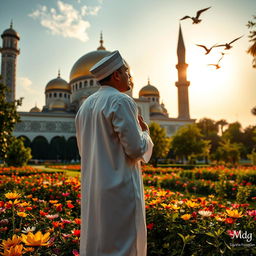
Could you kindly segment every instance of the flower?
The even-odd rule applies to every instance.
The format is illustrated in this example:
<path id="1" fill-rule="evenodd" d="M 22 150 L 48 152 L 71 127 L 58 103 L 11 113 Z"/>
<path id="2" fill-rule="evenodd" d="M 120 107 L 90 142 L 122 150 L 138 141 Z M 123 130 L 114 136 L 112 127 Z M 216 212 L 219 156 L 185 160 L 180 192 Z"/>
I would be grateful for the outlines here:
<path id="1" fill-rule="evenodd" d="M 73 250 L 72 252 L 74 256 L 79 256 L 80 255 L 78 251 L 74 249 Z"/>
<path id="2" fill-rule="evenodd" d="M 80 235 L 80 230 L 75 230 L 77 229 L 73 230 L 72 229 L 72 234 L 79 237 Z"/>
<path id="3" fill-rule="evenodd" d="M 13 235 L 12 239 L 8 238 L 7 240 L 3 240 L 2 242 L 2 246 L 4 249 L 8 249 L 17 245 L 21 243 L 22 240 L 21 237 L 17 236 L 18 235 Z"/>
<path id="4" fill-rule="evenodd" d="M 191 214 L 185 214 L 180 217 L 184 220 L 189 220 L 191 218 Z"/>
<path id="5" fill-rule="evenodd" d="M 40 230 L 35 234 L 34 234 L 30 232 L 26 235 L 22 234 L 22 241 L 28 246 L 45 246 L 49 245 L 49 238 L 50 234 L 48 231 L 47 233 L 43 235 Z"/>
<path id="6" fill-rule="evenodd" d="M 234 218 L 241 218 L 243 216 L 242 212 L 238 212 L 238 210 L 229 210 L 227 209 L 226 211 L 229 217 Z"/>
<path id="7" fill-rule="evenodd" d="M 52 220 L 53 219 L 55 219 L 59 217 L 59 215 L 57 214 L 53 214 L 55 215 L 46 215 L 45 217 Z"/>
<path id="8" fill-rule="evenodd" d="M 25 226 L 22 231 L 22 233 L 26 233 L 33 232 L 35 231 L 36 227 L 29 227 L 25 228 Z"/>
<path id="9" fill-rule="evenodd" d="M 148 229 L 151 230 L 153 229 L 154 225 L 154 223 L 149 223 L 147 226 Z"/>
<path id="10" fill-rule="evenodd" d="M 27 214 L 24 212 L 17 212 L 17 215 L 24 218 L 29 214 Z"/>
<path id="11" fill-rule="evenodd" d="M 23 255 L 24 251 L 23 253 L 23 246 L 21 243 L 20 245 L 16 245 L 11 247 L 8 249 L 4 249 L 4 252 L 0 254 L 2 254 L 4 256 L 19 256 Z"/>
<path id="12" fill-rule="evenodd" d="M 194 208 L 199 206 L 199 204 L 191 201 L 190 200 L 184 203 L 189 207 Z"/>
<path id="13" fill-rule="evenodd" d="M 248 210 L 247 213 L 249 216 L 254 217 L 256 216 L 256 210 Z"/>
<path id="14" fill-rule="evenodd" d="M 22 196 L 18 193 L 14 192 L 8 192 L 10 193 L 6 193 L 5 196 L 7 199 L 11 199 L 11 200 L 20 198 Z"/>
<path id="15" fill-rule="evenodd" d="M 201 210 L 197 212 L 204 217 L 208 217 L 212 216 L 212 212 L 210 211 Z"/>

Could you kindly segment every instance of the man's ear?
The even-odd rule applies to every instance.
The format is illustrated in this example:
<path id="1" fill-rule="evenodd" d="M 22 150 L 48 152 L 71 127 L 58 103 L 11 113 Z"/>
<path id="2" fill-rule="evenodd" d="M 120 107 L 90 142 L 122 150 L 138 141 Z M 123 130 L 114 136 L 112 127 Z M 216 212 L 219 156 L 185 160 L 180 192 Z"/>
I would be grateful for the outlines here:
<path id="1" fill-rule="evenodd" d="M 113 79 L 119 81 L 120 81 L 121 77 L 120 76 L 120 72 L 116 71 L 114 71 L 112 75 Z"/>

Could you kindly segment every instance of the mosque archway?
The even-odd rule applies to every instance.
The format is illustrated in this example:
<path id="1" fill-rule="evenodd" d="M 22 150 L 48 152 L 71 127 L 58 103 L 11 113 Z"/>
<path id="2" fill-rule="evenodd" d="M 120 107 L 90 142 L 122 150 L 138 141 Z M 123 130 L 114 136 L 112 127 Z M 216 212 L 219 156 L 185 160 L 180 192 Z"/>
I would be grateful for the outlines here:
<path id="1" fill-rule="evenodd" d="M 32 157 L 33 159 L 44 160 L 48 159 L 49 145 L 49 144 L 46 138 L 42 136 L 38 136 L 32 141 L 31 145 Z"/>
<path id="2" fill-rule="evenodd" d="M 76 137 L 70 137 L 67 141 L 67 152 L 66 150 L 67 155 L 65 156 L 67 156 L 67 160 L 71 161 L 72 160 L 78 160 L 80 159 L 79 152 L 78 150 Z"/>
<path id="3" fill-rule="evenodd" d="M 64 136 L 57 136 L 53 138 L 52 139 L 50 143 L 49 158 L 49 159 L 54 160 L 66 160 L 67 151 L 66 153 L 67 146 L 66 139 L 65 140 Z"/>

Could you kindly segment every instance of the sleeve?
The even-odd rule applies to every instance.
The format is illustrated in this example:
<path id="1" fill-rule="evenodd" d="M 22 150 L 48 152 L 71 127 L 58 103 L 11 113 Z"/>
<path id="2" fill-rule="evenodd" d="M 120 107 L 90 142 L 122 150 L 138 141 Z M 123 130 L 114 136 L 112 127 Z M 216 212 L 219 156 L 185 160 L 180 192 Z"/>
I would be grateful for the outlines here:
<path id="1" fill-rule="evenodd" d="M 137 116 L 138 116 L 136 103 L 130 98 L 123 97 L 117 102 L 117 107 L 114 112 L 112 122 L 113 128 L 114 126 L 114 131 L 118 134 L 120 141 L 125 153 L 129 158 L 134 159 L 139 159 L 143 160 L 143 156 L 148 150 L 148 146 L 151 140 L 149 135 L 147 132 L 143 132 L 140 127 L 138 121 Z M 149 160 L 147 156 L 145 156 L 146 160 Z"/>

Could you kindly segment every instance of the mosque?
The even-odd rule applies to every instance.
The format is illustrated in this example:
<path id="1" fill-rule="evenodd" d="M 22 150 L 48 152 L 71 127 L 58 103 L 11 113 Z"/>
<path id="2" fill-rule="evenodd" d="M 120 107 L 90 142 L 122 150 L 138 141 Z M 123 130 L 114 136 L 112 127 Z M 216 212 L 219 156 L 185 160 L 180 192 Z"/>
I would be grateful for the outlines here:
<path id="1" fill-rule="evenodd" d="M 79 158 L 76 144 L 74 119 L 77 111 L 85 99 L 98 90 L 100 86 L 90 72 L 90 68 L 101 59 L 111 53 L 104 47 L 102 33 L 101 35 L 98 48 L 81 56 L 74 64 L 70 72 L 69 81 L 62 79 L 59 72 L 57 77 L 49 81 L 45 87 L 45 104 L 41 110 L 36 106 L 32 108 L 29 112 L 19 112 L 22 121 L 16 125 L 14 132 L 15 137 L 24 137 L 25 145 L 31 147 L 32 153 L 34 159 L 62 159 L 70 160 Z M 131 89 L 126 93 L 134 99 L 142 116 L 147 123 L 156 122 L 162 127 L 165 128 L 168 136 L 172 136 L 179 127 L 196 121 L 190 118 L 189 107 L 189 97 L 188 88 L 190 83 L 187 79 L 186 70 L 188 66 L 185 61 L 185 46 L 181 28 L 180 26 L 179 31 L 177 51 L 178 63 L 176 66 L 178 74 L 178 80 L 175 84 L 178 91 L 178 117 L 170 117 L 164 103 L 160 103 L 160 94 L 157 88 L 149 82 L 139 92 L 139 98 L 134 97 Z M 7 100 L 11 101 L 15 100 L 16 83 L 16 74 L 17 58 L 20 53 L 18 46 L 18 42 L 20 38 L 19 34 L 13 29 L 12 23 L 9 28 L 2 33 L 2 46 L 0 49 L 2 55 L 1 64 L 1 71 L 3 83 L 7 85 L 11 91 L 7 96 Z"/>

